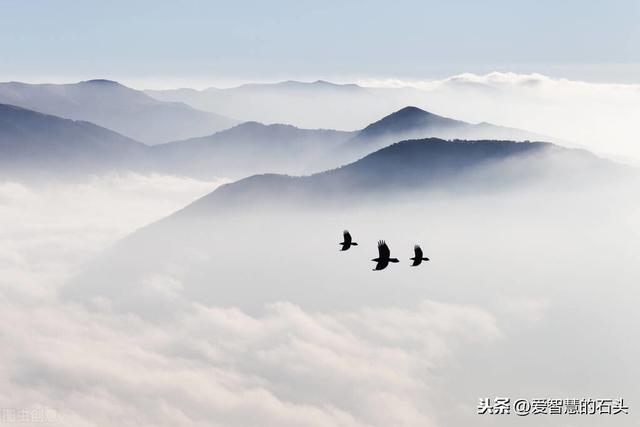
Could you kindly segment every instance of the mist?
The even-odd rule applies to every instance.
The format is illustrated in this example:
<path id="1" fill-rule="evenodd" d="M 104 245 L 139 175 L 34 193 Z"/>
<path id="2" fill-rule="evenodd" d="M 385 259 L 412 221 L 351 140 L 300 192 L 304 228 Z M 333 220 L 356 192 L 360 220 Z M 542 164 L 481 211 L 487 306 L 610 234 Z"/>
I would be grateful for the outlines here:
<path id="1" fill-rule="evenodd" d="M 550 77 L 538 74 L 494 73 L 484 75 L 464 74 L 439 81 L 413 83 L 414 86 L 426 91 L 425 100 L 443 114 L 456 114 L 459 118 L 473 122 L 486 121 L 523 129 L 549 136 L 567 145 L 583 147 L 600 154 L 637 164 L 640 157 L 638 138 L 640 134 L 640 86 L 633 84 L 613 84 L 582 82 Z"/>
<path id="2" fill-rule="evenodd" d="M 124 427 L 638 427 L 640 410 L 640 81 L 640 2 L 413 1 L 409 2 L 84 2 L 0 2 L 1 81 L 0 86 L 0 426 Z"/>
<path id="3" fill-rule="evenodd" d="M 511 425 L 511 416 L 484 418 L 476 414 L 477 398 L 486 396 L 537 397 L 624 397 L 629 404 L 640 399 L 637 364 L 640 348 L 633 336 L 638 325 L 640 205 L 628 197 L 637 180 L 588 181 L 579 187 L 516 184 L 497 191 L 462 193 L 440 191 L 354 201 L 351 205 L 305 203 L 238 206 L 225 213 L 205 210 L 187 211 L 153 223 L 221 184 L 162 176 L 125 175 L 97 178 L 92 183 L 43 188 L 14 184 L 2 185 L 2 222 L 20 224 L 3 235 L 2 308 L 3 364 L 2 397 L 7 407 L 32 407 L 35 403 L 53 409 L 58 425 L 112 425 L 116 413 L 118 425 L 319 425 L 426 425 L 430 426 Z M 377 239 L 384 239 L 401 262 L 381 272 L 372 271 Z M 417 242 L 431 261 L 412 269 L 408 261 Z M 343 228 L 349 229 L 359 245 L 344 253 L 338 251 Z M 632 417 L 612 418 L 614 425 L 632 425 Z M 580 425 L 599 425 L 599 419 L 580 418 Z M 560 418 L 548 420 L 548 425 L 565 425 Z M 521 421 L 533 426 L 535 416 Z"/>
<path id="4" fill-rule="evenodd" d="M 568 146 L 580 147 L 629 163 L 638 164 L 640 149 L 636 139 L 640 133 L 640 86 L 633 84 L 611 84 L 576 81 L 537 74 L 523 74 L 494 72 L 485 75 L 463 74 L 439 80 L 364 78 L 355 81 L 359 84 L 334 84 L 322 81 L 307 83 L 289 81 L 276 84 L 250 84 L 228 89 L 146 91 L 153 97 L 167 101 L 183 101 L 196 108 L 246 120 L 254 120 L 265 123 L 286 123 L 309 129 L 321 128 L 344 130 L 358 130 L 393 111 L 412 105 L 439 115 L 473 123 L 489 122 L 498 125 L 519 129 L 540 135 L 536 140 L 559 142 Z M 512 136 L 505 131 L 503 138 L 521 140 Z"/>

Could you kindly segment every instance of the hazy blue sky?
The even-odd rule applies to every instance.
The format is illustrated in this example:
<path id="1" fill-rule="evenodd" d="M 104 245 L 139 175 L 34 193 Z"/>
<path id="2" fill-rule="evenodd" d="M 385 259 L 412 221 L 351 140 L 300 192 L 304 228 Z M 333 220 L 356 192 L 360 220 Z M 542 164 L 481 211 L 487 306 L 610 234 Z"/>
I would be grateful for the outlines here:
<path id="1" fill-rule="evenodd" d="M 300 1 L 150 1 L 0 0 L 0 78 L 28 80 L 103 77 L 154 82 L 165 80 L 227 82 L 246 80 L 274 80 L 285 78 L 350 80 L 355 78 L 390 77 L 425 79 L 466 72 L 484 73 L 492 70 L 541 73 L 585 80 L 632 82 L 640 80 L 640 2 L 636 0 L 591 1 L 587 0 L 486 1 Z"/>

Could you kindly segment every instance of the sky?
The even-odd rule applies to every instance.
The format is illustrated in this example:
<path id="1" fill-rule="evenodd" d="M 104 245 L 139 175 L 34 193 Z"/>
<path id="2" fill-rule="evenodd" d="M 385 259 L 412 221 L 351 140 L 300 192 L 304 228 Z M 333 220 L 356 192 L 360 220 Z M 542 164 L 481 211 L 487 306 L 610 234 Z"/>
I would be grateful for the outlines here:
<path id="1" fill-rule="evenodd" d="M 556 77 L 601 82 L 636 83 L 640 64 L 640 3 L 634 0 L 590 1 L 452 1 L 416 0 L 390 2 L 386 1 L 237 1 L 233 2 L 189 1 L 46 1 L 0 0 L 0 80 L 45 81 L 71 81 L 88 78 L 106 77 L 148 87 L 228 85 L 249 81 L 272 81 L 289 78 L 352 81 L 369 78 L 429 79 L 469 72 L 484 74 L 492 71 L 535 72 Z"/>

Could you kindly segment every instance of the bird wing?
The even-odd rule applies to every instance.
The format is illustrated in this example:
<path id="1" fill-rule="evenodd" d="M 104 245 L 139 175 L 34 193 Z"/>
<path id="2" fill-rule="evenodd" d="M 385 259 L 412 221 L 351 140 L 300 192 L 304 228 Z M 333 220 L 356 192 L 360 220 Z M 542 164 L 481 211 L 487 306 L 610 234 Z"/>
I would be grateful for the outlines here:
<path id="1" fill-rule="evenodd" d="M 423 252 L 419 245 L 415 245 L 414 247 L 415 257 L 421 259 L 423 256 Z"/>
<path id="2" fill-rule="evenodd" d="M 346 229 L 343 233 L 344 243 L 349 244 L 352 242 L 352 238 L 350 234 Z"/>
<path id="3" fill-rule="evenodd" d="M 379 258 L 384 259 L 388 259 L 390 256 L 390 250 L 385 241 L 381 239 L 378 243 Z"/>
<path id="4" fill-rule="evenodd" d="M 377 270 L 381 270 L 385 269 L 388 265 L 389 263 L 388 259 L 380 259 L 377 263 L 374 269 Z"/>

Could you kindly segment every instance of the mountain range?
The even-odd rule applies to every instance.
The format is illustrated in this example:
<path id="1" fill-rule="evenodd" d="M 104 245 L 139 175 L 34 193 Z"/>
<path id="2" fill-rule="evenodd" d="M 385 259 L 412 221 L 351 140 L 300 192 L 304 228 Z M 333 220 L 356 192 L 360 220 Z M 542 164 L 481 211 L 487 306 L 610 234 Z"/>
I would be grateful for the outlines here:
<path id="1" fill-rule="evenodd" d="M 148 90 L 144 92 L 160 100 L 187 103 L 195 108 L 264 123 L 285 123 L 304 128 L 326 128 L 348 130 L 355 130 L 364 128 L 379 118 L 409 105 L 434 112 L 451 110 L 452 100 L 447 100 L 447 91 L 435 90 L 425 91 L 410 87 L 381 88 L 377 87 L 366 87 L 355 84 L 338 84 L 320 80 L 313 82 L 287 81 L 276 83 L 246 84 L 236 87 L 224 89 L 212 88 L 202 90 L 188 89 L 162 90 Z M 457 136 L 465 139 L 484 138 L 496 138 L 495 128 L 481 136 L 482 127 L 493 126 L 486 123 L 472 124 L 475 128 L 471 134 Z M 502 128 L 500 139 L 521 140 L 522 131 L 509 128 Z M 553 140 L 548 136 L 525 137 L 524 139 Z M 447 133 L 432 136 L 448 137 Z M 454 108 L 456 112 L 465 110 L 465 108 Z"/>
<path id="2" fill-rule="evenodd" d="M 437 138 L 427 138 L 401 141 L 376 151 L 350 164 L 326 171 L 300 177 L 278 174 L 255 175 L 224 186 L 190 205 L 176 215 L 204 213 L 209 209 L 237 208 L 239 204 L 248 203 L 254 206 L 262 201 L 269 204 L 291 202 L 295 205 L 302 201 L 323 204 L 336 200 L 340 205 L 346 198 L 352 202 L 362 197 L 372 197 L 376 199 L 407 193 L 436 190 L 479 194 L 513 188 L 523 184 L 542 184 L 561 187 L 579 183 L 588 174 L 592 179 L 601 175 L 627 172 L 627 167 L 598 157 L 585 150 L 564 148 L 551 143 L 486 140 L 469 141 L 457 140 L 450 141 Z"/>
<path id="3" fill-rule="evenodd" d="M 84 301 L 99 301 L 103 296 L 114 302 L 113 308 L 126 310 L 135 307 L 136 312 L 151 316 L 174 310 L 173 299 L 161 299 L 156 287 L 169 286 L 183 297 L 204 304 L 227 304 L 258 310 L 263 304 L 284 299 L 316 306 L 330 295 L 350 296 L 345 301 L 374 301 L 377 290 L 402 285 L 380 276 L 360 276 L 369 273 L 368 263 L 375 251 L 375 239 L 390 236 L 393 251 L 405 255 L 420 235 L 439 240 L 442 247 L 448 234 L 459 235 L 464 222 L 473 220 L 481 229 L 483 217 L 475 218 L 476 211 L 456 211 L 455 206 L 489 209 L 489 218 L 496 201 L 536 193 L 534 207 L 557 194 L 569 194 L 577 188 L 591 190 L 594 181 L 609 182 L 608 178 L 623 171 L 620 166 L 583 150 L 562 148 L 551 143 L 495 141 L 451 141 L 429 138 L 399 142 L 379 150 L 349 165 L 308 176 L 296 177 L 278 174 L 255 175 L 220 187 L 181 210 L 130 235 L 74 279 L 64 291 L 65 296 Z M 348 227 L 361 245 L 346 255 L 340 255 L 337 243 L 343 227 Z M 399 272 L 418 274 L 400 265 L 392 277 Z M 133 254 L 145 253 L 143 260 Z M 119 272 L 117 278 L 106 272 Z M 553 230 L 552 221 L 545 230 Z M 455 252 L 447 257 L 452 262 Z M 438 260 L 438 254 L 428 254 Z"/>
<path id="4" fill-rule="evenodd" d="M 462 121 L 440 116 L 413 106 L 407 106 L 367 126 L 356 133 L 350 142 L 348 148 L 356 150 L 361 154 L 363 149 L 369 152 L 404 139 L 416 139 L 428 137 L 434 137 L 446 139 L 476 140 L 485 139 L 521 141 L 532 140 L 542 140 L 549 141 L 548 137 L 512 128 L 499 126 L 484 122 L 479 124 L 473 124 Z"/>
<path id="5" fill-rule="evenodd" d="M 0 114 L 9 125 L 0 131 L 0 136 L 5 142 L 0 148 L 5 156 L 22 160 L 14 165 L 45 172 L 50 167 L 54 172 L 64 163 L 68 171 L 85 173 L 93 167 L 96 172 L 107 170 L 152 171 L 204 178 L 223 177 L 235 179 L 258 173 L 272 172 L 291 174 L 309 174 L 351 162 L 373 151 L 403 139 L 435 136 L 451 138 L 485 138 L 502 139 L 505 133 L 525 139 L 532 139 L 536 136 L 525 132 L 487 124 L 475 125 L 435 115 L 415 107 L 406 107 L 358 131 L 351 132 L 316 129 L 302 129 L 289 125 L 278 124 L 266 125 L 255 122 L 247 122 L 207 136 L 148 146 L 110 130 L 90 123 L 71 120 L 5 105 Z M 50 136 L 46 130 L 49 125 L 55 130 Z M 103 152 L 108 146 L 111 152 L 107 155 Z M 20 146 L 20 137 L 27 142 Z M 94 145 L 100 145 L 102 149 L 95 149 Z"/>
<path id="6" fill-rule="evenodd" d="M 199 109 L 267 124 L 280 123 L 287 123 L 304 128 L 324 128 L 346 130 L 353 130 L 362 128 L 376 119 L 407 105 L 414 105 L 424 108 L 429 107 L 429 100 L 424 92 L 410 88 L 387 89 L 363 87 L 356 84 L 338 84 L 319 80 L 314 82 L 287 81 L 276 83 L 245 84 L 237 87 L 223 89 L 213 88 L 201 90 L 187 89 L 165 90 L 147 90 L 146 93 L 159 100 L 185 103 Z"/>
<path id="7" fill-rule="evenodd" d="M 110 80 L 92 80 L 69 84 L 31 84 L 16 82 L 0 83 L 0 103 L 8 104 L 69 119 L 87 121 L 112 130 L 149 145 L 208 134 L 233 126 L 237 121 L 214 113 L 201 111 L 180 102 L 166 102 L 157 100 L 139 91 Z"/>
<path id="8" fill-rule="evenodd" d="M 141 169 L 143 163 L 149 156 L 149 147 L 130 138 L 88 122 L 66 119 L 33 111 L 10 105 L 0 103 L 0 174 L 5 177 L 44 175 L 93 174 L 115 170 Z"/>
<path id="9" fill-rule="evenodd" d="M 301 129 L 290 125 L 277 124 L 267 125 L 255 122 L 247 122 L 209 136 L 158 145 L 151 148 L 158 168 L 166 172 L 202 177 L 222 176 L 235 178 L 259 173 L 276 172 L 295 174 L 301 174 L 336 166 L 334 153 L 338 148 L 352 133 L 342 131 Z"/>
<path id="10" fill-rule="evenodd" d="M 153 150 L 162 169 L 176 173 L 205 177 L 215 175 L 235 178 L 265 172 L 275 172 L 296 175 L 316 172 L 352 162 L 378 149 L 404 139 L 435 137 L 451 139 L 494 139 L 537 140 L 541 136 L 514 129 L 484 123 L 476 125 L 439 116 L 415 107 L 405 107 L 369 125 L 361 130 L 352 132 L 317 129 L 302 129 L 289 125 L 276 124 L 266 125 L 255 122 L 248 122 L 209 136 L 153 146 Z"/>

